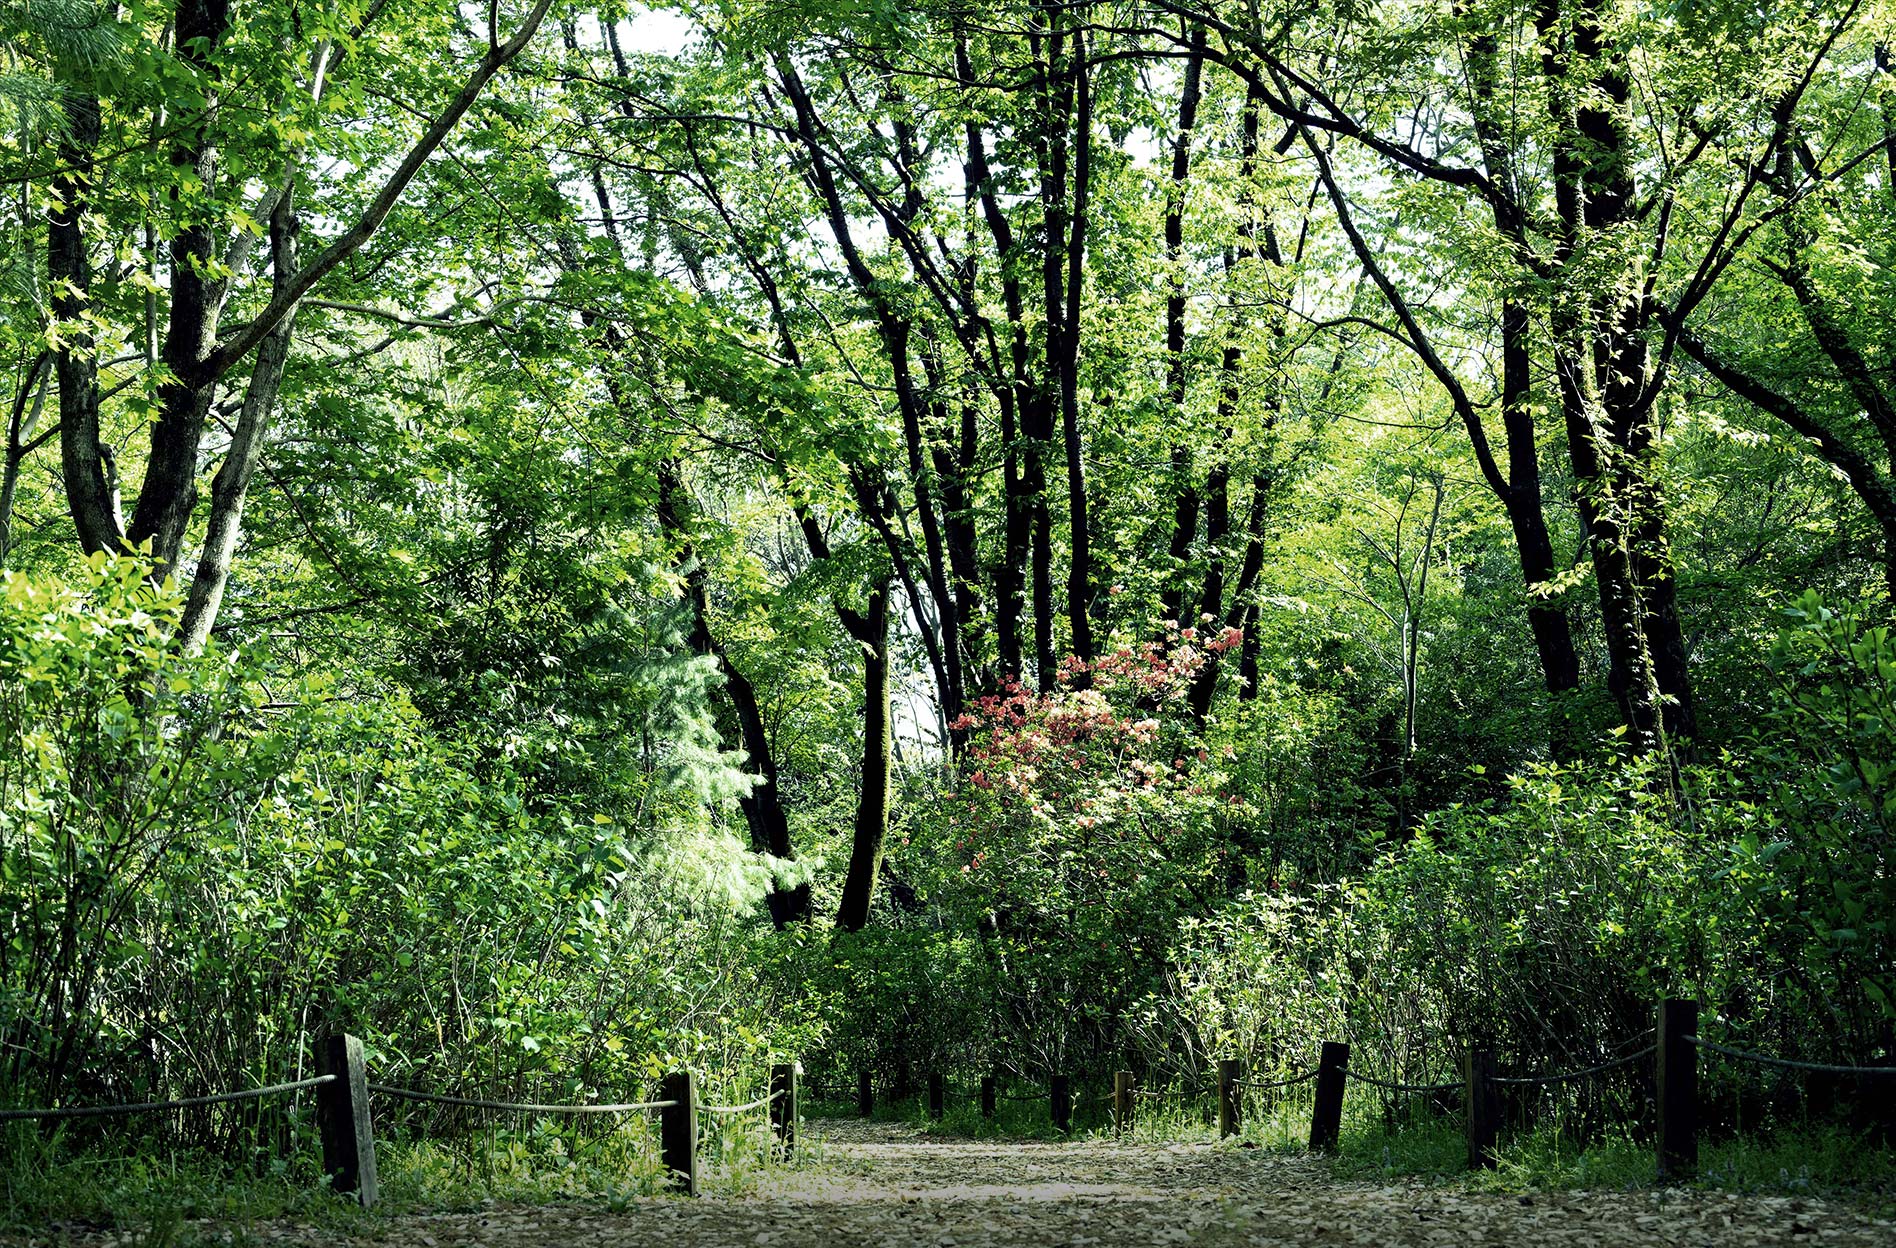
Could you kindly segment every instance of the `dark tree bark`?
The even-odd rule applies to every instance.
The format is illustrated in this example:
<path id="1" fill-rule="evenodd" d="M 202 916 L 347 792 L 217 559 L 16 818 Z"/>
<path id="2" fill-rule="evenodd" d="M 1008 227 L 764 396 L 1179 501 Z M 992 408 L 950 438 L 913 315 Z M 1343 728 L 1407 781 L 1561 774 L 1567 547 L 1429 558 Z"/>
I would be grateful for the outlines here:
<path id="1" fill-rule="evenodd" d="M 12 549 L 12 522 L 20 476 L 27 456 L 57 434 L 56 429 L 41 433 L 38 429 L 53 367 L 53 352 L 43 349 L 27 368 L 10 407 L 3 469 L 0 473 L 0 569 L 7 568 Z"/>
<path id="2" fill-rule="evenodd" d="M 864 692 L 862 770 L 850 859 L 837 915 L 837 927 L 855 933 L 867 925 L 881 868 L 888 823 L 892 774 L 892 730 L 890 710 L 890 672 L 888 646 L 889 584 L 886 578 L 872 588 L 865 613 L 840 610 L 847 630 L 862 650 Z"/>
<path id="3" fill-rule="evenodd" d="M 1668 556 L 1651 543 L 1663 540 L 1663 515 L 1649 471 L 1652 410 L 1643 395 L 1647 363 L 1638 307 L 1621 307 L 1621 295 L 1581 297 L 1576 291 L 1556 292 L 1553 316 L 1555 362 L 1578 506 L 1589 544 L 1609 658 L 1609 683 L 1634 747 L 1642 751 L 1666 752 L 1669 721 L 1690 721 L 1689 688 L 1683 688 L 1683 642 L 1666 648 L 1667 678 L 1662 682 L 1658 651 L 1678 625 Z M 1562 267 L 1570 263 L 1582 231 L 1600 231 L 1625 221 L 1632 209 L 1632 188 L 1623 118 L 1626 79 L 1606 48 L 1596 0 L 1585 0 L 1570 23 L 1551 0 L 1536 15 L 1543 44 L 1542 62 L 1558 137 L 1553 154 L 1556 205 L 1562 234 L 1556 257 Z M 1666 683 L 1684 692 L 1686 700 L 1677 716 L 1666 714 Z M 1575 58 L 1586 72 L 1584 92 L 1571 80 Z"/>
<path id="4" fill-rule="evenodd" d="M 965 125 L 966 157 L 964 175 L 967 199 L 977 204 L 995 247 L 1007 326 L 1006 377 L 1000 375 L 999 348 L 990 351 L 995 360 L 991 384 L 1000 417 L 1003 477 L 1003 539 L 990 575 L 994 593 L 998 675 L 1002 680 L 1020 680 L 1024 673 L 1023 627 L 1026 608 L 1026 575 L 1033 508 L 1024 470 L 1025 449 L 1020 413 L 1033 403 L 1029 369 L 1030 350 L 1025 320 L 1025 304 L 1015 265 L 1016 245 L 1010 223 L 999 202 L 982 126 L 971 116 Z M 964 84 L 973 84 L 974 72 L 964 35 L 956 43 L 957 74 Z"/>
<path id="5" fill-rule="evenodd" d="M 47 259 L 53 316 L 58 335 L 54 367 L 58 385 L 62 471 L 68 503 L 82 550 L 89 553 L 122 551 L 126 545 L 114 450 L 102 443 L 95 338 L 82 319 L 89 309 L 92 278 L 90 260 L 82 225 L 96 174 L 96 151 L 100 138 L 100 112 L 97 98 L 69 87 L 64 102 L 67 125 L 55 145 L 61 172 L 51 180 L 55 204 L 49 215 Z"/>
<path id="6" fill-rule="evenodd" d="M 1511 294 L 1503 299 L 1501 311 L 1502 383 L 1501 406 L 1508 467 L 1506 489 L 1498 492 L 1516 541 L 1517 554 L 1528 599 L 1527 614 L 1545 687 L 1557 699 L 1579 687 L 1579 663 L 1566 610 L 1535 596 L 1556 574 L 1555 556 L 1545 517 L 1534 414 L 1531 402 L 1532 370 L 1529 309 L 1522 299 Z M 1489 204 L 1497 229 L 1505 234 L 1518 228 L 1521 214 L 1516 204 L 1519 193 L 1512 149 L 1501 123 L 1505 114 L 1497 103 L 1499 84 L 1497 39 L 1486 31 L 1470 41 L 1466 61 L 1472 90 L 1474 126 L 1489 178 L 1502 191 Z M 1564 727 L 1563 707 L 1556 705 L 1553 747 L 1557 755 L 1568 753 L 1573 746 Z"/>
<path id="7" fill-rule="evenodd" d="M 1060 276 L 1055 265 L 1049 263 L 1049 316 L 1065 305 L 1057 352 L 1049 341 L 1050 364 L 1058 388 L 1062 437 L 1065 453 L 1069 550 L 1066 610 L 1071 654 L 1088 663 L 1095 657 L 1090 611 L 1093 587 L 1090 525 L 1078 400 L 1078 361 L 1080 346 L 1086 230 L 1089 226 L 1093 105 L 1084 33 L 1077 29 L 1071 34 L 1070 71 L 1072 97 L 1073 185 L 1070 212 L 1062 203 L 1057 233 L 1049 222 L 1049 236 L 1065 235 L 1064 289 L 1056 292 Z M 1042 671 L 1042 688 L 1050 688 L 1055 674 L 1050 670 Z M 1056 188 L 1063 189 L 1065 170 L 1056 173 Z M 1048 256 L 1056 258 L 1061 254 L 1049 245 Z"/>
<path id="8" fill-rule="evenodd" d="M 1202 25 L 1192 31 L 1181 91 L 1164 222 L 1165 253 L 1170 272 L 1165 316 L 1167 400 L 1182 425 L 1188 385 L 1185 320 L 1187 300 L 1184 276 L 1183 220 L 1193 138 L 1202 92 L 1202 72 L 1207 36 Z M 1200 498 L 1190 445 L 1182 437 L 1171 448 L 1169 471 L 1174 500 L 1166 579 L 1161 594 L 1162 618 L 1181 621 L 1187 594 L 1187 566 L 1198 531 Z"/>
<path id="9" fill-rule="evenodd" d="M 924 459 L 922 430 L 926 414 L 925 402 L 916 381 L 913 357 L 916 336 L 913 321 L 889 298 L 858 247 L 815 107 L 798 73 L 787 57 L 777 58 L 778 77 L 791 104 L 796 133 L 808 162 L 808 180 L 824 206 L 825 216 L 855 288 L 875 318 L 879 336 L 892 371 L 910 464 L 910 471 L 925 534 L 928 585 L 942 626 L 938 629 L 925 617 L 903 545 L 892 527 L 877 525 L 913 602 L 918 629 L 926 645 L 944 707 L 951 718 L 959 715 L 963 693 L 954 596 L 948 590 L 945 556 L 934 490 Z M 883 213 L 893 231 L 908 226 L 921 205 L 920 188 L 913 188 L 901 208 Z M 882 508 L 866 505 L 864 515 L 873 525 Z M 899 146 L 912 141 L 898 138 Z"/>
<path id="10" fill-rule="evenodd" d="M 161 354 L 168 375 L 158 389 L 159 415 L 153 426 L 146 471 L 127 534 L 132 544 L 150 543 L 156 576 L 176 568 L 198 496 L 198 457 L 206 419 L 222 369 L 211 367 L 229 280 L 217 275 L 218 247 L 211 220 L 178 220 L 170 246 L 169 315 Z M 170 157 L 181 178 L 185 169 L 206 189 L 219 182 L 220 154 L 212 136 L 220 77 L 216 56 L 229 24 L 229 0 L 182 0 L 176 11 L 176 42 L 180 59 L 207 82 L 200 113 L 181 126 Z"/>

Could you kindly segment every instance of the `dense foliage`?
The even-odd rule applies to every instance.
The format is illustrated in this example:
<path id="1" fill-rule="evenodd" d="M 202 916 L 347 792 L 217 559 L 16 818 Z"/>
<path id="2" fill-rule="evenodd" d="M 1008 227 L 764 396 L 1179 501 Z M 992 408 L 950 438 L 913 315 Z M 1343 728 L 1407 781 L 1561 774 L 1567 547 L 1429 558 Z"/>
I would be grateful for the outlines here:
<path id="1" fill-rule="evenodd" d="M 1137 1071 L 1190 1082 L 1221 1056 L 1288 1073 L 1327 1035 L 1404 1077 L 1442 1077 L 1462 1044 L 1491 1040 L 1516 1071 L 1596 1061 L 1640 1040 L 1659 996 L 1695 995 L 1725 1041 L 1798 1058 L 1895 1061 L 1896 397 L 1888 337 L 1896 196 L 1896 71 L 1886 4 L 1605 3 L 757 3 L 650 8 L 529 0 L 475 9 L 410 0 L 0 4 L 0 362 L 10 382 L 0 514 L 0 1104 L 191 1096 L 307 1074 L 315 1034 L 352 1028 L 389 1081 L 548 1100 L 632 1097 L 679 1063 L 737 1094 L 791 1053 L 819 1076 Z M 293 1106 L 165 1119 L 152 1130 L 235 1153 L 307 1125 Z M 1712 1096 L 1789 1114 L 1801 1086 L 1724 1072 Z"/>

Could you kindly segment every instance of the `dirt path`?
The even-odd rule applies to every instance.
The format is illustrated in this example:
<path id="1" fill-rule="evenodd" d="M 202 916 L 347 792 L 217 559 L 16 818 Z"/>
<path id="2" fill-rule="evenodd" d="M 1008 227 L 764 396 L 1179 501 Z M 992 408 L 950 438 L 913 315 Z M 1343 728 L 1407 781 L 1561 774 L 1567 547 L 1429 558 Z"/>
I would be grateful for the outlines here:
<path id="1" fill-rule="evenodd" d="M 1896 1245 L 1896 1227 L 1820 1201 L 1689 1192 L 1487 1195 L 1419 1183 L 1338 1183 L 1318 1161 L 1208 1146 L 938 1142 L 899 1125 L 848 1123 L 809 1124 L 820 1163 L 776 1175 L 757 1196 L 639 1201 L 623 1213 L 547 1208 L 410 1216 L 382 1223 L 372 1237 L 354 1242 L 406 1248 L 856 1248 L 868 1245 L 932 1245 L 974 1248 L 989 1245 L 1084 1245 L 1106 1248 L 1175 1244 L 1236 1245 L 1543 1245 L 1611 1248 L 1660 1245 Z M 338 1244 L 333 1233 L 279 1226 L 253 1237 L 274 1244 Z"/>

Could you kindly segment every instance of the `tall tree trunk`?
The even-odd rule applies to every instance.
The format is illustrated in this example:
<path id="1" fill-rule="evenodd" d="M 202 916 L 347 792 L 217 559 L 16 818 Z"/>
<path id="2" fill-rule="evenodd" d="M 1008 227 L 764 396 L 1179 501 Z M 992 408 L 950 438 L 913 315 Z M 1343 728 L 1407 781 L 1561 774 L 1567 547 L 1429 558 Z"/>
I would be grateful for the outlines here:
<path id="1" fill-rule="evenodd" d="M 1625 542 L 1654 684 L 1661 697 L 1661 721 L 1669 741 L 1682 747 L 1697 735 L 1696 713 L 1677 598 L 1677 580 L 1667 537 L 1665 501 L 1656 463 L 1658 452 L 1655 396 L 1649 385 L 1649 354 L 1644 330 L 1650 318 L 1650 301 L 1641 285 L 1607 293 L 1596 309 L 1594 360 L 1598 390 L 1613 449 L 1609 466 L 1626 525 Z M 1577 111 L 1585 222 L 1590 232 L 1603 236 L 1633 221 L 1636 193 L 1629 135 L 1631 84 L 1624 53 L 1607 40 L 1603 0 L 1584 0 L 1574 30 L 1575 52 L 1596 69 L 1589 103 Z"/>
<path id="2" fill-rule="evenodd" d="M 998 675 L 1003 680 L 1020 680 L 1024 670 L 1023 631 L 1032 506 L 1027 490 L 1021 414 L 1031 402 L 1025 306 L 1015 262 L 1016 247 L 1010 223 L 1001 206 L 987 156 L 985 135 L 978 121 L 971 115 L 965 126 L 966 157 L 964 177 L 967 198 L 978 205 L 996 250 L 1007 329 L 1010 383 L 994 385 L 1001 430 L 1003 481 L 1003 535 L 998 560 L 992 567 Z M 961 82 L 971 88 L 975 78 L 964 35 L 956 40 L 956 69 Z"/>
<path id="3" fill-rule="evenodd" d="M 1071 654 L 1088 663 L 1094 658 L 1090 611 L 1093 587 L 1090 525 L 1078 401 L 1078 362 L 1081 334 L 1086 233 L 1089 227 L 1093 104 L 1084 33 L 1075 30 L 1070 58 L 1074 97 L 1073 120 L 1073 183 L 1071 212 L 1066 221 L 1064 302 L 1066 317 L 1060 336 L 1058 357 L 1050 361 L 1060 397 L 1061 428 L 1065 454 L 1069 540 L 1067 611 Z"/>
<path id="4" fill-rule="evenodd" d="M 1167 400 L 1181 434 L 1170 450 L 1169 483 L 1173 496 L 1173 518 L 1161 600 L 1162 618 L 1182 622 L 1187 592 L 1186 566 L 1198 530 L 1200 499 L 1190 444 L 1182 435 L 1188 386 L 1185 325 L 1187 301 L 1183 231 L 1186 186 L 1189 179 L 1192 141 L 1202 92 L 1202 70 L 1207 37 L 1204 27 L 1193 28 L 1180 98 L 1163 226 L 1168 288 L 1165 313 Z"/>
<path id="5" fill-rule="evenodd" d="M 91 268 L 83 227 L 96 170 L 95 159 L 101 132 L 99 102 L 89 94 L 68 88 L 63 101 L 67 124 L 55 146 L 61 171 L 50 181 L 55 203 L 49 215 L 47 261 L 53 316 L 57 335 L 55 374 L 58 383 L 62 472 L 69 508 L 82 549 L 87 553 L 123 551 L 125 538 L 114 451 L 102 443 L 96 341 L 84 318 L 90 310 Z"/>
<path id="6" fill-rule="evenodd" d="M 892 781 L 892 735 L 888 638 L 889 580 L 885 577 L 872 589 L 866 613 L 854 616 L 846 624 L 863 655 L 863 736 L 860 789 L 850 857 L 837 916 L 837 927 L 850 933 L 862 930 L 867 924 L 881 867 L 888 824 Z"/>
<path id="7" fill-rule="evenodd" d="M 908 591 L 943 702 L 958 712 L 962 694 L 954 597 L 948 590 L 938 515 L 922 445 L 925 402 L 915 383 L 912 361 L 916 333 L 912 318 L 888 296 L 856 244 L 849 212 L 838 185 L 832 159 L 822 140 L 823 128 L 805 84 L 787 55 L 776 59 L 779 79 L 792 106 L 795 131 L 809 161 L 807 180 L 822 202 L 827 223 L 856 290 L 874 317 L 894 382 L 925 539 L 930 597 L 935 600 L 939 629 L 925 617 L 904 546 L 891 526 L 877 525 Z M 894 232 L 907 229 L 921 206 L 920 188 L 913 187 L 901 208 L 884 212 L 884 221 Z M 864 517 L 875 523 L 883 508 L 864 501 Z M 911 151 L 913 138 L 899 125 L 898 142 Z M 865 486 L 860 474 L 855 474 L 859 493 Z"/>
<path id="8" fill-rule="evenodd" d="M 1558 698 L 1579 688 L 1579 662 L 1566 609 L 1533 596 L 1556 575 L 1555 555 L 1545 516 L 1531 393 L 1530 325 L 1527 307 L 1517 299 L 1503 301 L 1501 326 L 1503 370 L 1501 403 L 1508 457 L 1509 490 L 1502 500 L 1515 538 L 1518 560 L 1529 599 L 1527 615 L 1546 689 Z M 1565 754 L 1571 748 L 1563 730 L 1556 728 L 1555 754 Z M 1557 723 L 1565 716 L 1563 707 L 1553 708 Z"/>
<path id="9" fill-rule="evenodd" d="M 182 220 L 170 243 L 170 307 L 162 354 L 167 376 L 158 389 L 159 416 L 152 428 L 150 454 L 127 536 L 135 544 L 150 542 L 156 576 L 176 569 L 198 496 L 198 460 L 203 431 L 220 373 L 212 362 L 229 281 L 218 272 L 218 250 L 211 220 Z M 172 151 L 173 168 L 185 172 L 208 193 L 220 180 L 220 154 L 212 136 L 219 78 L 215 57 L 229 23 L 229 0 L 183 0 L 176 12 L 176 41 L 182 61 L 206 81 L 199 114 L 181 123 L 180 136 Z"/>
<path id="10" fill-rule="evenodd" d="M 1501 312 L 1502 380 L 1501 406 L 1508 463 L 1507 488 L 1499 494 L 1515 537 L 1518 560 L 1528 597 L 1527 616 L 1546 690 L 1554 696 L 1552 747 L 1557 757 L 1571 752 L 1563 696 L 1579 687 L 1579 662 L 1566 609 L 1536 596 L 1554 577 L 1557 566 L 1545 516 L 1533 406 L 1530 310 L 1522 299 L 1511 294 L 1503 298 Z M 1489 177 L 1498 190 L 1490 204 L 1497 230 L 1512 234 L 1521 214 L 1513 150 L 1504 125 L 1506 113 L 1499 103 L 1498 41 L 1486 31 L 1470 40 L 1466 59 L 1472 88 L 1474 125 Z"/>
<path id="11" fill-rule="evenodd" d="M 1635 568 L 1634 546 L 1646 535 L 1641 511 L 1654 501 L 1636 481 L 1640 466 L 1632 460 L 1633 432 L 1626 427 L 1626 378 L 1612 381 L 1615 368 L 1634 366 L 1633 384 L 1644 387 L 1644 358 L 1637 335 L 1629 335 L 1620 306 L 1624 291 L 1574 290 L 1556 290 L 1552 317 L 1556 371 L 1579 512 L 1588 537 L 1609 659 L 1609 682 L 1634 748 L 1648 753 L 1667 750 L 1662 694 L 1648 630 L 1643 579 Z M 1558 139 L 1553 152 L 1556 206 L 1562 230 L 1557 259 L 1568 272 L 1582 233 L 1610 228 L 1630 212 L 1630 176 L 1613 70 L 1598 64 L 1605 50 L 1596 0 L 1584 0 L 1578 18 L 1567 31 L 1557 0 L 1546 0 L 1537 16 L 1543 47 L 1543 62 Z M 1570 82 L 1570 57 L 1579 58 L 1589 75 L 1582 87 Z M 1605 108 L 1593 102 L 1596 92 L 1604 92 Z"/>

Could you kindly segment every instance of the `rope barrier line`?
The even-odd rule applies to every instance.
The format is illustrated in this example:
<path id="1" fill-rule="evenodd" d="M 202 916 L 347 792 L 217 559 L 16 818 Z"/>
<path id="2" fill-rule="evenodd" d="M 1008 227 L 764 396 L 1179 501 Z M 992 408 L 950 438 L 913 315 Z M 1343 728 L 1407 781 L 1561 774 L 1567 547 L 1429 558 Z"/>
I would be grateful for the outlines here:
<path id="1" fill-rule="evenodd" d="M 549 1114 L 588 1114 L 632 1112 L 676 1107 L 680 1102 L 672 1100 L 611 1104 L 587 1104 L 569 1105 L 508 1102 L 450 1096 L 374 1083 L 368 1083 L 370 1092 L 404 1100 L 507 1112 L 519 1112 Z"/>
<path id="2" fill-rule="evenodd" d="M 1405 1084 L 1384 1080 L 1358 1072 L 1348 1067 L 1342 1067 L 1342 1071 L 1348 1078 L 1358 1080 L 1374 1086 L 1405 1093 L 1433 1093 L 1457 1089 L 1463 1086 L 1460 1082 L 1426 1085 Z"/>
<path id="3" fill-rule="evenodd" d="M 1896 1075 L 1896 1067 L 1871 1067 L 1827 1064 L 1772 1057 L 1725 1046 L 1695 1035 L 1683 1037 L 1693 1045 L 1734 1058 L 1774 1067 L 1823 1073 L 1857 1075 Z"/>
<path id="4" fill-rule="evenodd" d="M 1262 1090 L 1276 1089 L 1298 1085 L 1315 1079 L 1319 1073 L 1312 1069 L 1289 1079 L 1277 1081 L 1260 1081 L 1240 1080 L 1234 1081 L 1235 1086 L 1249 1089 Z"/>
<path id="5" fill-rule="evenodd" d="M 1518 1077 L 1496 1077 L 1492 1082 L 1503 1085 L 1524 1086 L 1528 1085 L 1547 1086 L 1572 1081 L 1631 1065 L 1649 1057 L 1656 1052 L 1656 1046 L 1649 1045 L 1640 1051 L 1587 1068 L 1559 1074 Z"/>
<path id="6" fill-rule="evenodd" d="M 335 1081 L 338 1075 L 327 1074 L 307 1079 L 234 1092 L 164 1101 L 64 1108 L 0 1110 L 0 1121 L 47 1120 L 128 1115 L 168 1111 L 192 1107 L 239 1102 L 316 1087 Z"/>
<path id="7" fill-rule="evenodd" d="M 756 1109 L 767 1105 L 787 1095 L 787 1093 L 780 1091 L 741 1105 L 725 1106 L 699 1106 L 700 1111 L 715 1114 L 734 1114 Z"/>

